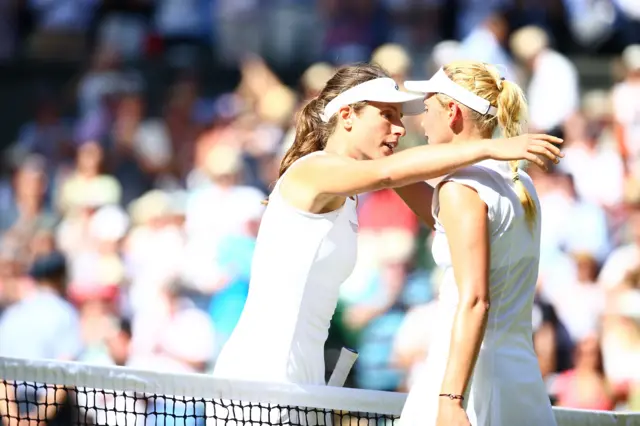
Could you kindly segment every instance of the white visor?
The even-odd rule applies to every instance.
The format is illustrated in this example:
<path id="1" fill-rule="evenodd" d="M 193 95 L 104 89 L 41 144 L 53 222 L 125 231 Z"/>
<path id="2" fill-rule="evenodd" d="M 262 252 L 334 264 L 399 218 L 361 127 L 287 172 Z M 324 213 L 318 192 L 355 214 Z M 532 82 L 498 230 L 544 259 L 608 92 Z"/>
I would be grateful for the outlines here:
<path id="1" fill-rule="evenodd" d="M 491 105 L 489 101 L 469 91 L 456 83 L 449 78 L 442 68 L 430 79 L 419 81 L 406 81 L 404 84 L 407 90 L 422 93 L 427 95 L 437 93 L 444 94 L 466 106 L 484 115 L 490 115 L 495 116 L 498 109 Z"/>
<path id="2" fill-rule="evenodd" d="M 424 112 L 424 95 L 404 92 L 400 91 L 398 86 L 392 78 L 377 78 L 357 85 L 341 93 L 329 102 L 325 107 L 321 119 L 326 123 L 344 106 L 363 101 L 394 103 L 402 104 L 402 111 L 404 115 L 418 115 Z"/>

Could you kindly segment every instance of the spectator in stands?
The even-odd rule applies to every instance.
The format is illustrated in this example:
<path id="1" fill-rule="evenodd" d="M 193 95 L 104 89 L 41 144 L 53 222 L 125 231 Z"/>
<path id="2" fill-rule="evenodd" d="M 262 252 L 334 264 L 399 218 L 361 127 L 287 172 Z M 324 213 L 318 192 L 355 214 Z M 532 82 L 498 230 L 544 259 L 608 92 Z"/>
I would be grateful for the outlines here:
<path id="1" fill-rule="evenodd" d="M 576 113 L 565 121 L 563 133 L 567 144 L 565 148 L 566 160 L 558 167 L 574 177 L 577 195 L 586 202 L 602 206 L 610 210 L 617 208 L 623 200 L 624 182 L 624 166 L 617 151 L 607 141 L 602 139 L 604 129 L 599 128 L 599 123 L 593 119 L 588 121 L 586 116 L 581 113 Z M 607 171 L 607 173 L 597 174 L 592 172 L 597 167 Z M 609 100 L 600 98 L 599 101 L 604 103 Z"/>
<path id="2" fill-rule="evenodd" d="M 610 39 L 614 33 L 617 27 L 622 26 L 622 20 L 616 17 L 617 13 L 615 4 L 616 0 L 611 1 L 591 2 L 587 0 L 563 0 L 567 26 L 576 43 L 588 50 L 595 50 Z"/>
<path id="3" fill-rule="evenodd" d="M 426 303 L 418 303 L 411 306 L 404 317 L 400 326 L 395 335 L 391 364 L 402 370 L 404 374 L 403 381 L 397 391 L 405 392 L 409 390 L 424 367 L 424 362 L 428 356 L 429 347 L 434 331 L 437 327 L 437 311 L 438 303 L 436 290 L 436 297 L 432 300 Z"/>
<path id="4" fill-rule="evenodd" d="M 628 220 L 630 241 L 626 244 L 620 246 L 613 250 L 606 260 L 599 274 L 598 279 L 601 286 L 606 289 L 613 289 L 622 284 L 628 273 L 633 271 L 640 267 L 640 205 L 631 205 Z"/>
<path id="5" fill-rule="evenodd" d="M 137 312 L 133 319 L 132 328 L 134 337 L 131 343 L 128 366 L 139 368 L 151 368 L 163 371 L 196 372 L 205 372 L 214 359 L 215 339 L 215 330 L 208 315 L 194 305 L 193 301 L 188 298 L 184 286 L 177 282 L 173 282 L 166 285 L 159 297 L 155 299 L 153 306 L 149 305 Z"/>
<path id="6" fill-rule="evenodd" d="M 510 46 L 514 55 L 527 70 L 530 75 L 530 80 L 526 91 L 530 109 L 529 124 L 531 129 L 543 132 L 560 132 L 562 123 L 579 109 L 579 77 L 575 65 L 562 54 L 551 48 L 549 37 L 543 29 L 535 26 L 529 26 L 520 29 L 513 33 L 510 40 Z"/>
<path id="7" fill-rule="evenodd" d="M 216 343 L 217 349 L 221 349 L 223 345 L 230 336 L 238 321 L 242 312 L 248 292 L 251 273 L 251 265 L 260 223 L 264 212 L 264 205 L 257 203 L 249 203 L 243 208 L 237 210 L 241 228 L 236 232 L 222 238 L 217 251 L 216 262 L 217 266 L 221 271 L 225 281 L 210 298 L 207 310 L 216 329 Z"/>
<path id="8" fill-rule="evenodd" d="M 25 290 L 32 288 L 32 282 L 24 276 L 25 269 L 31 264 L 22 247 L 19 240 L 11 234 L 5 233 L 2 238 L 0 245 L 0 315 L 3 314 L 4 309 L 21 300 Z"/>
<path id="9" fill-rule="evenodd" d="M 319 62 L 313 64 L 305 70 L 300 80 L 302 96 L 303 101 L 307 101 L 320 94 L 326 83 L 333 75 L 336 70 L 330 63 L 323 62 Z"/>
<path id="10" fill-rule="evenodd" d="M 154 298 L 166 284 L 167 279 L 182 276 L 186 253 L 185 251 L 187 240 L 183 227 L 184 217 L 184 208 L 182 201 L 175 198 L 183 198 L 178 194 L 171 194 L 163 191 L 155 190 L 145 194 L 130 205 L 129 209 L 132 222 L 132 226 L 123 244 L 123 260 L 127 268 L 127 277 L 130 285 L 127 297 L 129 308 L 134 315 L 140 309 L 147 308 L 149 297 Z"/>
<path id="11" fill-rule="evenodd" d="M 119 320 L 117 325 L 110 336 L 107 342 L 111 359 L 115 365 L 122 366 L 127 365 L 130 355 L 130 347 L 132 336 L 131 321 L 125 318 L 124 318 Z"/>
<path id="12" fill-rule="evenodd" d="M 572 367 L 573 363 L 572 357 L 573 349 L 573 343 L 570 336 L 565 327 L 559 319 L 553 306 L 537 296 L 534 303 L 533 317 L 534 333 L 534 346 L 538 357 L 538 361 L 543 378 L 547 378 L 557 372 L 562 372 Z"/>
<path id="13" fill-rule="evenodd" d="M 389 72 L 390 77 L 394 79 L 401 88 L 403 83 L 408 79 L 411 73 L 411 69 L 413 64 L 408 51 L 400 45 L 394 44 L 386 44 L 379 47 L 372 53 L 371 62 L 379 65 Z"/>
<path id="14" fill-rule="evenodd" d="M 574 361 L 574 368 L 560 374 L 553 383 L 551 392 L 557 399 L 557 405 L 563 407 L 597 410 L 612 410 L 615 406 L 614 396 L 604 374 L 600 344 L 597 335 L 590 335 L 581 339 L 575 348 Z"/>
<path id="15" fill-rule="evenodd" d="M 607 306 L 601 327 L 602 344 L 604 371 L 617 401 L 625 401 L 635 392 L 640 381 L 640 364 L 634 361 L 640 358 L 640 290 L 634 289 L 622 289 L 610 292 L 607 302 Z"/>
<path id="16" fill-rule="evenodd" d="M 575 180 L 573 176 L 557 172 L 550 176 L 554 186 L 551 191 L 541 196 L 541 207 L 546 219 L 543 224 L 542 247 L 554 250 L 560 249 L 566 252 L 588 252 L 600 262 L 609 254 L 610 245 L 606 212 L 597 204 L 588 202 L 580 198 L 577 193 Z M 589 229 L 589 233 L 584 233 L 584 229 Z"/>
<path id="17" fill-rule="evenodd" d="M 470 60 L 475 60 L 487 63 L 495 64 L 500 67 L 504 77 L 517 82 L 514 64 L 506 50 L 509 32 L 509 23 L 505 14 L 496 11 L 487 16 L 483 22 L 472 30 L 467 37 L 462 40 L 460 48 L 460 53 L 463 58 Z"/>
<path id="18" fill-rule="evenodd" d="M 121 246 L 129 228 L 129 217 L 120 207 L 112 205 L 99 208 L 91 217 L 84 234 L 86 245 L 79 251 L 70 256 L 70 276 L 69 295 L 72 300 L 80 302 L 97 298 L 111 299 L 116 298 L 125 280 L 125 267 L 121 258 Z"/>
<path id="19" fill-rule="evenodd" d="M 194 191 L 190 195 L 187 203 L 185 228 L 190 242 L 188 249 L 193 255 L 189 257 L 190 280 L 196 288 L 205 293 L 210 294 L 218 289 L 225 281 L 215 269 L 215 258 L 219 252 L 222 239 L 233 235 L 244 234 L 245 220 L 244 212 L 254 211 L 256 206 L 260 206 L 266 195 L 259 190 L 243 184 L 242 175 L 243 168 L 242 151 L 226 144 L 216 144 L 207 157 L 206 169 L 210 178 L 209 184 Z M 225 209 L 217 208 L 224 202 Z"/>
<path id="20" fill-rule="evenodd" d="M 22 245 L 26 246 L 35 232 L 41 229 L 53 227 L 57 221 L 54 212 L 49 209 L 46 203 L 45 195 L 49 183 L 47 179 L 45 158 L 38 155 L 32 155 L 25 159 L 14 174 L 11 198 L 5 201 L 0 207 L 0 232 L 10 231 L 20 240 Z"/>
<path id="21" fill-rule="evenodd" d="M 24 296 L 22 300 L 12 306 L 5 312 L 0 320 L 0 355 L 36 359 L 74 360 L 80 353 L 82 346 L 78 313 L 72 305 L 64 299 L 67 274 L 66 261 L 60 253 L 54 253 L 36 260 L 30 270 L 30 274 L 36 284 L 34 291 Z"/>
<path id="22" fill-rule="evenodd" d="M 622 54 L 622 61 L 625 71 L 624 80 L 616 84 L 613 88 L 613 110 L 616 129 L 616 135 L 618 151 L 622 158 L 626 174 L 630 175 L 635 181 L 640 180 L 640 44 L 627 46 Z"/>
<path id="23" fill-rule="evenodd" d="M 575 252 L 571 254 L 576 268 L 575 278 L 562 287 L 555 295 L 554 303 L 559 317 L 567 329 L 573 341 L 580 341 L 597 332 L 605 307 L 606 296 L 605 289 L 597 284 L 598 262 L 594 256 L 587 252 Z M 574 300 L 580 300 L 580 303 L 575 303 Z"/>
<path id="24" fill-rule="evenodd" d="M 56 95 L 48 90 L 42 90 L 35 98 L 33 104 L 33 119 L 20 127 L 16 144 L 14 148 L 20 155 L 37 154 L 47 159 L 46 167 L 49 174 L 55 174 L 58 168 L 64 165 L 69 159 L 70 146 L 72 141 L 72 129 L 69 121 L 63 117 Z"/>
<path id="25" fill-rule="evenodd" d="M 107 202 L 118 204 L 121 200 L 122 189 L 120 183 L 111 176 L 105 173 L 106 169 L 106 162 L 104 149 L 98 141 L 90 140 L 80 144 L 77 150 L 75 168 L 70 175 L 62 179 L 59 183 L 57 206 L 65 215 L 75 215 L 88 200 L 97 198 L 102 194 L 108 193 L 113 196 Z"/>
<path id="26" fill-rule="evenodd" d="M 362 388 L 393 391 L 401 385 L 403 371 L 391 361 L 395 336 L 409 308 L 420 303 L 426 303 L 431 297 L 428 280 L 423 271 L 413 268 L 413 258 L 415 254 L 415 240 L 412 233 L 400 228 L 388 228 L 375 234 L 378 241 L 369 241 L 376 244 L 378 249 L 375 268 L 369 268 L 369 273 L 363 276 L 361 283 L 350 282 L 349 285 L 354 287 L 349 296 L 351 303 L 346 303 L 343 319 L 344 326 L 358 335 L 358 349 L 360 354 L 355 377 L 357 386 Z M 344 303 L 348 301 L 343 291 Z M 358 293 L 353 292 L 358 289 Z"/>

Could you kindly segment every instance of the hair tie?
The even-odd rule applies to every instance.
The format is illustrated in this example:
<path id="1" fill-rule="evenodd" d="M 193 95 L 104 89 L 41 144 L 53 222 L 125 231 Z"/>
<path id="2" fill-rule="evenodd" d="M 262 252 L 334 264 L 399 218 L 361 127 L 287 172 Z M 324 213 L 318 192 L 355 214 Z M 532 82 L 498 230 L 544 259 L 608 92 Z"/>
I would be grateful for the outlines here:
<path id="1" fill-rule="evenodd" d="M 513 171 L 512 174 L 512 181 L 515 183 L 520 180 L 520 177 L 518 171 Z"/>
<path id="2" fill-rule="evenodd" d="M 501 81 L 505 81 L 505 77 L 501 77 L 500 79 Z"/>

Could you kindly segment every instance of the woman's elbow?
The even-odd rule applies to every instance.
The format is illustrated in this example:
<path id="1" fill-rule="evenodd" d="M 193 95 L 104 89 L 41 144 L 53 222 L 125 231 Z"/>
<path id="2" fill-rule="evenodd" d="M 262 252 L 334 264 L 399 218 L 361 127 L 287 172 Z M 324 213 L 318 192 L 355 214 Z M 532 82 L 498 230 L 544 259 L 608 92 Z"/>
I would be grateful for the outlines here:
<path id="1" fill-rule="evenodd" d="M 460 302 L 460 307 L 478 314 L 478 315 L 487 316 L 490 309 L 490 301 L 488 295 L 474 294 L 470 294 L 468 295 L 462 295 Z"/>
<path id="2" fill-rule="evenodd" d="M 374 173 L 374 179 L 373 186 L 375 190 L 391 188 L 394 188 L 399 186 L 398 178 L 389 167 L 384 167 L 384 166 L 376 169 Z"/>
<path id="3" fill-rule="evenodd" d="M 404 186 L 415 182 L 407 173 L 407 169 L 401 167 L 389 157 L 385 157 L 375 163 L 375 172 L 374 172 L 377 184 L 380 188 L 395 188 Z"/>

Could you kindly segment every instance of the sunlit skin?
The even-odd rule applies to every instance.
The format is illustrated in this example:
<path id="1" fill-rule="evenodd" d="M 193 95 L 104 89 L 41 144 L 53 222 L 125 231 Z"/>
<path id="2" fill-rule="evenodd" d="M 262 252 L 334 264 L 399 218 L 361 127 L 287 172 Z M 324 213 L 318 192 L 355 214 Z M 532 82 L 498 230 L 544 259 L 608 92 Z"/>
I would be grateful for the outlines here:
<path id="1" fill-rule="evenodd" d="M 328 139 L 325 151 L 350 157 L 359 160 L 376 159 L 393 154 L 399 143 L 400 138 L 406 134 L 406 130 L 402 120 L 401 104 L 376 102 L 368 102 L 366 106 L 356 113 L 350 106 L 345 106 L 338 112 L 344 119 L 345 125 L 339 129 Z"/>
<path id="2" fill-rule="evenodd" d="M 425 98 L 425 111 L 422 117 L 421 123 L 424 130 L 425 136 L 429 144 L 441 144 L 448 143 L 465 142 L 474 138 L 480 139 L 487 138 L 491 138 L 491 134 L 482 134 L 472 120 L 468 116 L 469 110 L 465 108 L 461 108 L 457 102 L 451 101 L 444 106 L 435 95 L 430 95 Z"/>

